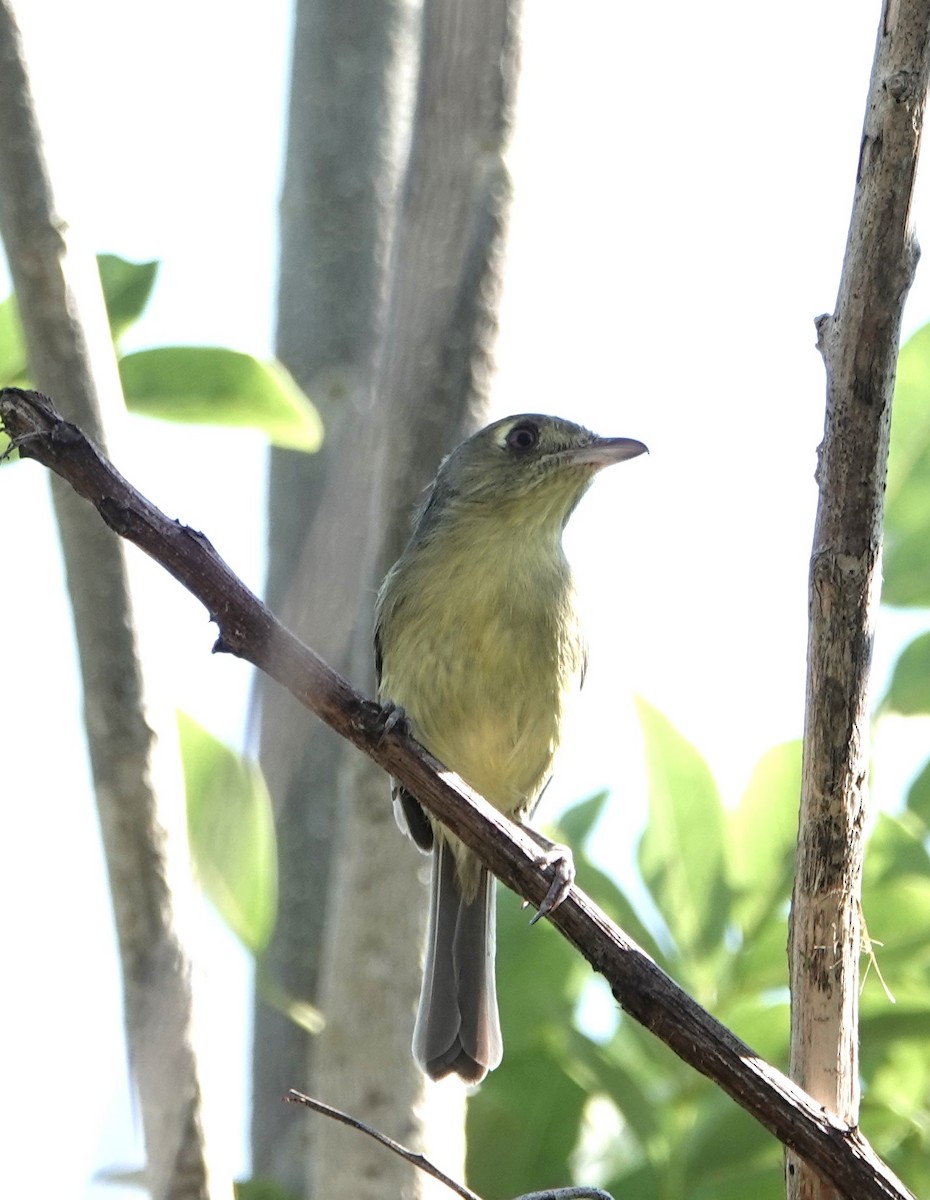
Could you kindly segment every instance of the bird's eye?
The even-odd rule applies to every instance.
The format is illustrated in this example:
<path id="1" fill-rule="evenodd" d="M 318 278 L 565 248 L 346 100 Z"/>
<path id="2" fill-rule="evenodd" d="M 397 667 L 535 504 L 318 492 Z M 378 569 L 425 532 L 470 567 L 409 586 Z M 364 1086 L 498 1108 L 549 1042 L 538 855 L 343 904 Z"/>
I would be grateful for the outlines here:
<path id="1" fill-rule="evenodd" d="M 538 445 L 539 437 L 539 430 L 536 424 L 528 422 L 524 422 L 514 426 L 506 436 L 505 443 L 508 449 L 519 453 L 523 453 L 533 450 Z"/>

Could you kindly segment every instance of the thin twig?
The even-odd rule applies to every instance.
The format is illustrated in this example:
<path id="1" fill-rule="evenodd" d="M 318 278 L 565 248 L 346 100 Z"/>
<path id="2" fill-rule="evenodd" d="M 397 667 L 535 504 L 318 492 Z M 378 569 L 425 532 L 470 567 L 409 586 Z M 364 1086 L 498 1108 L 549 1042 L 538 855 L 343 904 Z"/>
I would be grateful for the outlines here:
<path id="1" fill-rule="evenodd" d="M 285 1102 L 302 1104 L 315 1111 L 319 1112 L 363 1133 L 377 1141 L 414 1166 L 436 1179 L 465 1200 L 483 1200 L 480 1196 L 444 1173 L 423 1154 L 413 1151 L 357 1118 L 291 1088 L 284 1098 Z"/>
<path id="2" fill-rule="evenodd" d="M 480 1196 L 444 1173 L 422 1154 L 411 1150 L 368 1124 L 334 1107 L 291 1088 L 283 1099 L 287 1102 L 300 1104 L 364 1133 L 389 1149 L 409 1163 L 438 1180 L 465 1200 L 483 1200 Z M 602 1189 L 583 1186 L 573 1186 L 521 1194 L 513 1200 L 613 1200 L 612 1196 Z"/>

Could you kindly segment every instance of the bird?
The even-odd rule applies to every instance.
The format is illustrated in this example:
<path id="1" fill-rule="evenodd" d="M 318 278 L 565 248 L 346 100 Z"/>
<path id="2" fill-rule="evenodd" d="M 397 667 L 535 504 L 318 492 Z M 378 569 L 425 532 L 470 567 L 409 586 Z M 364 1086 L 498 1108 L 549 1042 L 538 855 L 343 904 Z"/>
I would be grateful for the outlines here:
<path id="1" fill-rule="evenodd" d="M 561 868 L 539 913 L 561 901 L 573 874 L 569 854 L 525 825 L 550 777 L 570 696 L 582 685 L 587 650 L 578 621 L 572 575 L 562 547 L 563 528 L 599 469 L 646 453 L 645 444 L 630 438 L 602 438 L 572 421 L 543 414 L 519 414 L 495 421 L 464 441 L 443 460 L 417 516 L 409 542 L 384 579 L 376 599 L 374 644 L 379 703 L 436 757 L 501 812 L 524 827 Z M 420 849 L 432 854 L 428 931 L 423 979 L 413 1037 L 413 1056 L 432 1079 L 456 1073 L 467 1084 L 477 1084 L 502 1061 L 503 1049 L 495 981 L 496 881 L 473 854 L 394 781 L 393 792 L 397 820 Z"/>

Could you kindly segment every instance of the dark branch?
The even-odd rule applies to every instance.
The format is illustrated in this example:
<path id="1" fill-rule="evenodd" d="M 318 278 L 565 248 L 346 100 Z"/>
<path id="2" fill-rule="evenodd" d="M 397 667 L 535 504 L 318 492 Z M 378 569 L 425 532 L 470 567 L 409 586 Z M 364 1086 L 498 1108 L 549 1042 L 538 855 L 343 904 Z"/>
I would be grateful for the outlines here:
<path id="1" fill-rule="evenodd" d="M 62 419 L 44 396 L 9 388 L 0 393 L 0 420 L 22 456 L 36 459 L 60 475 L 95 506 L 109 526 L 144 550 L 201 600 L 220 630 L 216 648 L 238 655 L 272 676 L 301 702 L 400 781 L 514 891 L 538 907 L 549 887 L 548 871 L 538 866 L 536 844 L 401 731 L 379 735 L 379 708 L 356 691 L 286 629 L 228 568 L 204 535 L 168 518 L 146 500 L 100 455 L 77 428 Z M 861 1200 L 905 1200 L 910 1194 L 857 1132 L 817 1104 L 783 1074 L 765 1062 L 688 996 L 575 886 L 549 919 L 607 981 L 622 1008 L 661 1039 L 692 1067 L 716 1083 L 759 1122 L 842 1191 Z"/>

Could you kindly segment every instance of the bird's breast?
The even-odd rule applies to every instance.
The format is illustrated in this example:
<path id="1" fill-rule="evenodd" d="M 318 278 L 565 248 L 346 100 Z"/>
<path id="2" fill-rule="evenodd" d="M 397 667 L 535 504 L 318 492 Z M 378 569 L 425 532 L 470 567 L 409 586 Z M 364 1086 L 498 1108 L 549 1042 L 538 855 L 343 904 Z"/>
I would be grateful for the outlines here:
<path id="1" fill-rule="evenodd" d="M 484 556 L 462 564 L 446 557 L 432 566 L 422 555 L 405 577 L 401 565 L 381 617 L 382 674 L 380 695 L 404 706 L 417 735 L 432 752 L 503 812 L 516 816 L 530 809 L 548 777 L 560 737 L 568 695 L 579 687 L 584 648 L 576 619 L 573 585 L 561 552 L 553 559 L 540 563 L 516 552 L 509 563 Z"/>

